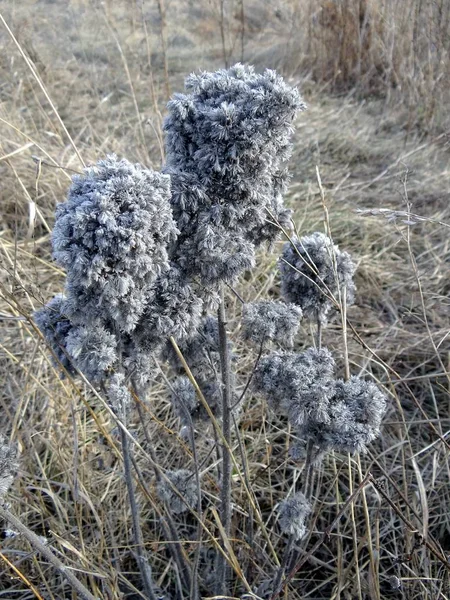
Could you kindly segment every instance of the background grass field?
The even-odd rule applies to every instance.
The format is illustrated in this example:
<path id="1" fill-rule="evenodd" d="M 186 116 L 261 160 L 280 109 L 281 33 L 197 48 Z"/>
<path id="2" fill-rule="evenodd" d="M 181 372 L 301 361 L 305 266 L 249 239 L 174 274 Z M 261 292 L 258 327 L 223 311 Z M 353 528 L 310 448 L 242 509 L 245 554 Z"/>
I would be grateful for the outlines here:
<path id="1" fill-rule="evenodd" d="M 9 498 L 11 508 L 34 532 L 46 537 L 62 559 L 102 599 L 136 598 L 137 568 L 132 556 L 129 512 L 113 420 L 89 388 L 71 380 L 61 380 L 29 315 L 63 288 L 64 275 L 51 261 L 50 234 L 56 202 L 64 200 L 71 175 L 110 151 L 158 169 L 165 155 L 161 127 L 168 95 L 183 88 L 183 78 L 193 70 L 219 68 L 239 60 L 279 70 L 302 91 L 309 108 L 298 117 L 291 163 L 292 181 L 286 201 L 294 209 L 297 228 L 303 234 L 323 229 L 325 205 L 335 242 L 351 253 L 357 265 L 357 302 L 349 311 L 349 354 L 352 373 L 371 377 L 384 386 L 390 399 L 382 436 L 361 459 L 332 454 L 321 467 L 315 485 L 315 518 L 305 552 L 318 541 L 368 471 L 376 477 L 392 504 L 371 485 L 347 510 L 316 553 L 307 560 L 284 597 L 339 600 L 395 598 L 437 600 L 450 598 L 449 570 L 422 540 L 426 538 L 442 559 L 450 555 L 449 379 L 450 353 L 450 258 L 449 147 L 450 3 L 446 0 L 345 0 L 341 2 L 217 0 L 181 1 L 3 0 L 0 7 L 4 22 L 0 22 L 0 427 L 20 448 L 20 472 Z M 285 543 L 277 528 L 274 509 L 300 475 L 302 466 L 288 456 L 291 434 L 260 400 L 249 396 L 239 425 L 251 482 L 264 525 L 273 543 L 272 553 L 261 530 L 250 547 L 239 530 L 245 528 L 248 503 L 238 471 L 233 475 L 234 523 L 236 557 L 260 585 L 273 574 L 275 555 L 281 557 Z M 74 598 L 64 580 L 21 537 L 3 539 L 0 552 L 0 599 Z M 171 410 L 163 380 L 158 377 L 144 406 L 150 439 L 164 469 L 188 465 L 190 452 L 178 437 L 179 425 Z M 145 453 L 137 453 L 137 461 L 149 484 L 139 491 L 146 541 L 161 589 L 170 589 L 174 573 L 159 524 L 160 508 Z M 247 300 L 279 294 L 276 264 L 282 242 L 259 255 L 258 268 L 239 283 L 238 292 Z M 240 305 L 229 296 L 230 330 L 238 345 L 239 382 L 242 386 L 255 358 L 238 344 Z M 204 522 L 211 536 L 218 536 L 212 509 L 219 493 L 211 471 L 203 478 L 207 499 Z M 331 346 L 342 368 L 342 332 L 338 321 L 326 329 L 324 343 Z M 211 449 L 208 433 L 199 436 L 200 451 L 204 457 Z M 201 566 L 206 577 L 211 545 L 207 537 Z M 137 421 L 133 431 L 145 450 L 146 439 Z M 302 330 L 301 345 L 311 344 L 309 329 Z M 187 519 L 183 526 L 188 538 L 196 522 Z M 243 462 L 236 442 L 234 449 L 239 465 Z"/>

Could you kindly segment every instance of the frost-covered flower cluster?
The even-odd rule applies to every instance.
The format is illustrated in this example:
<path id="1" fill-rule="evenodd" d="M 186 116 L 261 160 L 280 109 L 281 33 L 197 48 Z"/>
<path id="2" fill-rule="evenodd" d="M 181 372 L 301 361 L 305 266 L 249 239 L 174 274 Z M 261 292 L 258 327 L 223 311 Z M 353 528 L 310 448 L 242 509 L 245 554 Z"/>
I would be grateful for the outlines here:
<path id="1" fill-rule="evenodd" d="M 5 442 L 4 436 L 0 434 L 0 504 L 4 502 L 4 498 L 10 487 L 13 481 L 17 468 L 16 450 Z"/>
<path id="2" fill-rule="evenodd" d="M 290 242 L 286 243 L 279 264 L 281 274 L 282 294 L 286 301 L 293 302 L 301 307 L 306 318 L 326 323 L 328 314 L 334 306 L 333 299 L 337 302 L 339 298 L 339 292 L 346 288 L 346 299 L 347 305 L 351 305 L 354 301 L 355 286 L 353 280 L 355 267 L 349 254 L 339 250 L 338 246 L 334 245 L 331 239 L 323 233 L 317 232 L 299 239 L 295 238 Z"/>
<path id="3" fill-rule="evenodd" d="M 141 319 L 137 325 L 132 337 L 138 349 L 145 352 L 151 352 L 164 343 L 169 336 L 173 336 L 178 341 L 184 340 L 195 333 L 202 317 L 203 302 L 192 285 L 172 262 L 170 271 L 164 276 L 160 277 L 154 289 L 154 293 L 148 302 Z"/>
<path id="4" fill-rule="evenodd" d="M 170 511 L 174 514 L 180 514 L 188 511 L 191 508 L 196 509 L 198 501 L 198 493 L 195 473 L 187 469 L 178 469 L 178 470 L 166 472 L 166 476 L 170 483 L 163 478 L 158 483 L 157 490 L 160 499 L 168 505 Z M 178 494 L 173 490 L 172 486 L 177 490 Z"/>
<path id="5" fill-rule="evenodd" d="M 318 350 L 310 348 L 303 353 L 289 352 L 274 352 L 262 358 L 254 375 L 254 386 L 256 390 L 266 397 L 271 407 L 276 411 L 280 410 L 288 416 L 293 425 L 300 425 L 307 421 L 312 421 L 316 423 L 323 423 L 329 421 L 329 402 L 334 393 L 334 360 L 330 352 L 325 348 Z"/>
<path id="6" fill-rule="evenodd" d="M 37 325 L 57 359 L 61 364 L 68 374 L 73 375 L 75 371 L 72 365 L 72 362 L 66 348 L 67 342 L 67 338 L 73 327 L 71 322 L 63 312 L 64 302 L 64 295 L 58 294 L 45 305 L 43 306 L 34 313 L 34 319 Z"/>
<path id="7" fill-rule="evenodd" d="M 83 175 L 74 177 L 66 202 L 57 205 L 55 226 L 52 234 L 53 254 L 56 262 L 67 271 L 67 302 L 64 310 L 72 322 L 83 324 L 101 322 L 117 323 L 121 331 L 129 332 L 134 329 L 145 308 L 152 286 L 160 275 L 169 269 L 167 246 L 175 240 L 177 232 L 170 205 L 170 178 L 111 155 L 94 166 L 86 168 Z"/>
<path id="8" fill-rule="evenodd" d="M 224 280 L 231 281 L 243 271 L 253 266 L 255 246 L 275 238 L 279 229 L 270 221 L 274 218 L 286 225 L 289 219 L 289 212 L 283 207 L 282 196 L 288 180 L 285 165 L 291 150 L 292 121 L 297 111 L 305 107 L 297 90 L 287 85 L 282 78 L 270 70 L 258 75 L 253 68 L 238 64 L 228 70 L 192 75 L 186 80 L 187 94 L 176 94 L 168 105 L 169 115 L 165 123 L 167 154 L 166 173 L 170 174 L 172 183 L 172 204 L 177 225 L 180 232 L 174 258 L 182 270 L 192 276 L 199 276 L 203 284 L 210 286 Z"/>
<path id="9" fill-rule="evenodd" d="M 282 532 L 291 536 L 297 541 L 303 538 L 307 534 L 306 521 L 312 509 L 310 503 L 302 492 L 298 492 L 281 502 L 278 508 L 278 522 Z"/>
<path id="10" fill-rule="evenodd" d="M 335 382 L 335 393 L 330 403 L 330 420 L 324 424 L 305 423 L 299 430 L 299 435 L 305 439 L 310 439 L 323 451 L 333 450 L 354 453 L 365 451 L 368 444 L 377 438 L 380 433 L 380 427 L 382 419 L 386 411 L 386 398 L 379 388 L 372 382 L 353 376 L 346 382 L 339 380 Z"/>
<path id="11" fill-rule="evenodd" d="M 376 385 L 357 377 L 353 377 L 347 382 L 334 379 L 335 362 L 330 352 L 324 348 L 318 350 L 310 348 L 303 353 L 287 352 L 274 352 L 262 358 L 254 375 L 254 388 L 265 397 L 274 411 L 286 415 L 300 438 L 306 441 L 311 441 L 322 451 L 334 450 L 354 453 L 364 451 L 368 443 L 379 437 L 380 425 L 386 409 L 386 400 L 384 395 Z"/>
<path id="12" fill-rule="evenodd" d="M 261 302 L 248 303 L 243 306 L 242 323 L 242 333 L 244 340 L 249 341 L 259 346 L 265 343 L 274 342 L 283 347 L 288 347 L 292 346 L 293 340 L 298 331 L 302 315 L 302 309 L 294 304 L 288 304 L 278 301 L 259 301 Z"/>
<path id="13" fill-rule="evenodd" d="M 127 374 L 133 377 L 142 389 L 148 382 L 151 356 L 170 335 L 185 337 L 197 326 L 202 310 L 202 301 L 169 258 L 169 254 L 178 234 L 170 204 L 170 178 L 111 155 L 85 170 L 83 175 L 74 177 L 67 201 L 58 206 L 52 240 L 55 260 L 67 271 L 65 296 L 59 295 L 35 313 L 36 322 L 63 366 L 73 375 L 78 368 L 91 382 L 101 382 L 116 369 L 125 368 Z"/>

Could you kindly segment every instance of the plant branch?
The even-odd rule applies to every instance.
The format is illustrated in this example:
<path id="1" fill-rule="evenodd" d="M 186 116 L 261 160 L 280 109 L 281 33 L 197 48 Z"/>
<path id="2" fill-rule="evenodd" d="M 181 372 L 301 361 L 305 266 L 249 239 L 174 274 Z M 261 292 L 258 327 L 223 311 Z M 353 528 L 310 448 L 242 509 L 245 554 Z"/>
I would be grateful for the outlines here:
<path id="1" fill-rule="evenodd" d="M 232 467 L 230 450 L 231 440 L 231 410 L 232 394 L 231 371 L 231 359 L 226 330 L 226 322 L 224 290 L 222 285 L 221 292 L 221 299 L 218 312 L 219 348 L 222 382 L 222 428 L 224 439 L 222 446 L 222 457 L 221 504 L 220 516 L 225 536 L 229 539 L 231 530 L 231 479 Z M 227 595 L 227 571 L 228 573 L 227 563 L 222 552 L 217 559 L 216 590 L 216 595 Z"/>
<path id="2" fill-rule="evenodd" d="M 99 600 L 89 592 L 85 586 L 74 576 L 70 569 L 61 562 L 47 545 L 32 531 L 27 527 L 15 516 L 3 506 L 0 505 L 0 516 L 8 522 L 29 541 L 30 544 L 46 558 L 49 562 L 71 585 L 82 598 L 86 600 Z"/>

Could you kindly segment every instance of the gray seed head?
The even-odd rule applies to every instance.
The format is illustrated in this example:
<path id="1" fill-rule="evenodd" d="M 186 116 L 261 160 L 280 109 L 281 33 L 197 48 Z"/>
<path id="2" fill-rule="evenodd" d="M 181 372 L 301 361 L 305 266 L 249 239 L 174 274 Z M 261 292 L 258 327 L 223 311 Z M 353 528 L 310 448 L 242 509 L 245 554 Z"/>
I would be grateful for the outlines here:
<path id="1" fill-rule="evenodd" d="M 202 319 L 196 331 L 183 341 L 179 345 L 182 354 L 197 381 L 203 382 L 214 378 L 216 373 L 219 369 L 219 335 L 217 318 L 209 315 Z M 184 369 L 178 357 L 175 353 L 173 349 L 168 347 L 166 350 L 166 356 L 179 374 L 183 373 Z M 232 352 L 232 344 L 229 340 L 230 349 Z"/>
<path id="2" fill-rule="evenodd" d="M 115 364 L 117 360 L 117 338 L 102 325 L 98 323 L 85 326 L 73 326 L 66 338 L 66 345 L 67 351 L 71 357 L 74 365 L 90 380 L 95 382 L 99 382 L 103 380 L 108 372 Z"/>
<path id="3" fill-rule="evenodd" d="M 190 419 L 194 422 L 203 421 L 209 421 L 209 416 L 207 410 L 199 400 L 195 388 L 187 376 L 181 376 L 176 379 L 172 385 L 171 402 L 175 412 L 180 419 L 182 426 L 188 426 L 191 424 Z M 216 417 L 220 417 L 222 413 L 222 408 L 221 403 L 222 399 L 221 392 L 221 386 L 215 381 L 209 381 L 201 379 L 195 379 L 211 411 Z"/>
<path id="4" fill-rule="evenodd" d="M 338 291 L 346 288 L 346 301 L 348 306 L 354 303 L 355 286 L 353 280 L 355 267 L 348 252 L 341 252 L 337 246 L 333 244 L 330 238 L 322 233 L 317 232 L 299 239 L 294 238 L 292 243 L 286 243 L 279 264 L 281 275 L 281 287 L 283 296 L 287 301 L 295 303 L 301 307 L 305 317 L 314 321 L 319 320 L 326 324 L 328 314 L 333 308 L 333 303 L 330 298 L 330 294 L 338 301 Z"/>
<path id="5" fill-rule="evenodd" d="M 0 434 L 0 504 L 2 504 L 7 493 L 15 477 L 18 465 L 17 458 L 17 453 L 16 449 L 6 443 L 4 436 Z"/>
<path id="6" fill-rule="evenodd" d="M 180 498 L 174 491 L 167 481 L 161 478 L 157 488 L 158 494 L 161 500 L 167 504 L 172 513 L 179 514 L 186 512 L 191 508 L 195 509 L 197 507 L 198 499 L 197 487 L 195 474 L 191 471 L 186 469 L 173 470 L 166 473 L 167 477 L 182 497 Z"/>
<path id="7" fill-rule="evenodd" d="M 303 538 L 307 534 L 306 520 L 311 512 L 311 505 L 302 492 L 298 492 L 281 502 L 278 509 L 278 519 L 279 525 L 283 533 L 293 536 L 297 541 Z"/>
<path id="8" fill-rule="evenodd" d="M 161 273 L 165 272 L 169 266 L 167 249 L 178 233 L 173 219 L 170 204 L 170 178 L 111 155 L 94 166 L 86 168 L 83 175 L 75 176 L 66 201 L 57 207 L 55 227 L 52 234 L 53 254 L 58 264 L 66 269 L 68 298 L 66 309 L 72 322 L 82 324 L 91 323 L 100 319 L 117 324 L 122 331 L 132 331 L 143 312 L 153 284 Z"/>
<path id="9" fill-rule="evenodd" d="M 335 383 L 335 394 L 330 403 L 330 421 L 322 426 L 312 423 L 304 423 L 299 431 L 299 435 L 305 439 L 313 440 L 315 444 L 325 451 L 335 450 L 339 452 L 359 453 L 367 451 L 367 445 L 376 439 L 380 433 L 381 422 L 386 410 L 386 398 L 379 388 L 374 384 L 357 377 L 353 377 L 347 382 L 340 380 Z"/>
<path id="10" fill-rule="evenodd" d="M 180 376 L 172 383 L 171 398 L 171 403 L 178 417 L 180 418 L 183 425 L 189 425 L 190 423 L 188 416 L 189 414 L 193 421 L 198 412 L 199 404 L 196 391 L 188 377 L 184 376 Z"/>
<path id="11" fill-rule="evenodd" d="M 48 345 L 56 356 L 59 362 L 70 375 L 74 375 L 75 371 L 66 349 L 67 337 L 72 328 L 72 324 L 64 312 L 65 299 L 62 294 L 58 294 L 44 306 L 34 312 L 33 317 L 37 325 L 44 337 Z M 57 365 L 56 361 L 52 361 Z"/>
<path id="12" fill-rule="evenodd" d="M 335 362 L 330 352 L 325 348 L 318 350 L 311 348 L 302 353 L 290 352 L 274 352 L 262 358 L 255 372 L 253 383 L 255 389 L 263 395 L 275 411 L 281 411 L 288 416 L 292 424 L 297 426 L 306 422 L 325 423 L 329 421 L 329 403 L 334 393 L 334 382 L 333 377 Z"/>
<path id="13" fill-rule="evenodd" d="M 283 347 L 291 347 L 299 328 L 300 321 L 302 317 L 302 312 L 301 308 L 295 305 L 277 301 L 261 301 L 259 302 L 245 304 L 243 308 L 242 323 L 242 333 L 244 340 L 249 341 L 259 346 L 265 343 L 274 342 Z"/>
<path id="14" fill-rule="evenodd" d="M 164 276 L 160 277 L 155 287 L 153 295 L 149 300 L 133 335 L 134 342 L 141 351 L 148 353 L 152 353 L 160 349 L 172 335 L 179 344 L 196 330 L 201 318 L 203 302 L 193 287 L 186 279 L 176 266 L 172 265 L 170 269 Z"/>
<path id="15" fill-rule="evenodd" d="M 228 70 L 192 75 L 186 80 L 187 94 L 176 94 L 168 104 L 169 114 L 164 126 L 166 133 L 167 161 L 165 171 L 171 175 L 173 192 L 172 204 L 178 228 L 182 231 L 174 255 L 181 268 L 192 276 L 197 275 L 209 285 L 222 281 L 231 281 L 254 263 L 254 247 L 266 241 L 272 241 L 278 235 L 278 227 L 270 222 L 275 218 L 285 225 L 289 220 L 289 213 L 282 204 L 282 195 L 286 189 L 288 176 L 284 164 L 290 156 L 291 148 L 292 121 L 297 111 L 305 108 L 298 91 L 290 87 L 272 70 L 257 75 L 253 68 L 238 64 Z"/>

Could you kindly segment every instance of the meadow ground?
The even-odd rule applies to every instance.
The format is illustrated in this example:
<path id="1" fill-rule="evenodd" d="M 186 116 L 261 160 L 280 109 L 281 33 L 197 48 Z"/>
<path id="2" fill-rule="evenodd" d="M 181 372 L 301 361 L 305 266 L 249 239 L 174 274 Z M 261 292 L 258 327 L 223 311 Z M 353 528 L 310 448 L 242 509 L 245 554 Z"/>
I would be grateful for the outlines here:
<path id="1" fill-rule="evenodd" d="M 348 350 L 352 374 L 368 375 L 385 387 L 390 402 L 380 437 L 361 458 L 330 454 L 318 471 L 314 491 L 314 519 L 303 553 L 322 540 L 316 552 L 306 560 L 284 597 L 316 599 L 391 598 L 437 600 L 450 598 L 448 559 L 450 554 L 449 379 L 450 142 L 447 104 L 427 96 L 422 107 L 401 101 L 407 87 L 387 93 L 323 82 L 299 60 L 295 27 L 300 18 L 293 3 L 159 3 L 28 0 L 0 3 L 5 23 L 0 23 L 0 371 L 1 390 L 0 427 L 20 446 L 20 470 L 9 498 L 11 509 L 36 533 L 46 537 L 61 559 L 101 598 L 140 598 L 132 589 L 138 578 L 131 550 L 130 519 L 114 423 L 99 399 L 77 381 L 61 380 L 29 315 L 64 287 L 64 275 L 51 260 L 50 234 L 56 202 L 64 201 L 71 175 L 109 151 L 159 169 L 164 153 L 161 126 L 168 94 L 183 89 L 183 78 L 194 69 L 216 69 L 241 58 L 260 67 L 276 67 L 301 89 L 309 108 L 297 119 L 291 164 L 292 180 L 286 200 L 301 235 L 323 229 L 326 214 L 335 243 L 351 253 L 357 265 L 357 299 L 348 314 Z M 291 432 L 260 400 L 249 395 L 241 416 L 240 433 L 252 487 L 263 523 L 251 547 L 244 540 L 248 502 L 240 473 L 233 474 L 235 554 L 240 565 L 258 586 L 271 577 L 286 542 L 277 527 L 274 510 L 301 475 L 302 466 L 288 456 Z M 0 554 L 0 599 L 73 598 L 64 580 L 19 536 L 2 540 Z M 171 409 L 163 379 L 157 378 L 145 403 L 146 425 L 155 452 L 163 468 L 176 468 L 189 462 L 189 450 L 178 436 L 179 424 Z M 160 589 L 170 588 L 174 573 L 159 524 L 160 510 L 145 453 L 135 457 L 149 485 L 139 491 L 145 536 Z M 277 261 L 282 242 L 259 254 L 257 270 L 242 279 L 236 289 L 246 300 L 278 295 Z M 256 357 L 245 352 L 238 338 L 240 305 L 231 293 L 228 303 L 230 333 L 237 344 L 239 386 L 243 385 Z M 208 505 L 203 517 L 210 536 L 218 535 L 212 509 L 219 490 L 210 471 L 203 478 Z M 325 331 L 324 340 L 343 367 L 342 328 L 337 320 Z M 378 486 L 368 486 L 349 507 L 345 501 L 370 471 Z M 137 419 L 132 428 L 144 449 L 147 442 Z M 199 450 L 205 456 L 210 450 L 208 435 L 200 435 Z M 207 574 L 210 544 L 205 543 L 201 569 Z M 311 345 L 311 331 L 302 329 L 301 346 Z M 311 22 L 327 31 L 331 26 L 317 15 Z M 323 535 L 343 507 L 343 514 L 327 537 Z M 188 537 L 194 524 L 187 519 L 183 526 Z M 239 466 L 242 462 L 237 441 L 233 448 Z M 269 548 L 261 529 L 270 535 L 273 547 Z"/>

